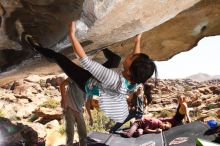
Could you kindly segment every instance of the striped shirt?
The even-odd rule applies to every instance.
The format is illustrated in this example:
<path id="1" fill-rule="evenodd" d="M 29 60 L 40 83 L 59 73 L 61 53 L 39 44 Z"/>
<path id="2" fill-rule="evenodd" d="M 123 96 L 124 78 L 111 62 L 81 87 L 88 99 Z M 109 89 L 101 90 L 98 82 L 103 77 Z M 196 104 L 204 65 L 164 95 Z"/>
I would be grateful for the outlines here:
<path id="1" fill-rule="evenodd" d="M 127 99 L 127 95 L 131 94 L 136 86 L 136 85 L 132 86 L 132 88 L 127 85 L 128 81 L 124 78 L 120 71 L 116 71 L 111 69 L 109 69 L 94 61 L 93 61 L 86 56 L 80 59 L 83 68 L 89 71 L 93 76 L 93 78 L 89 80 L 89 87 L 90 85 L 93 87 L 98 87 L 99 97 L 100 97 L 99 102 L 101 110 L 110 118 L 117 122 L 123 122 L 127 117 L 129 113 L 128 110 Z"/>

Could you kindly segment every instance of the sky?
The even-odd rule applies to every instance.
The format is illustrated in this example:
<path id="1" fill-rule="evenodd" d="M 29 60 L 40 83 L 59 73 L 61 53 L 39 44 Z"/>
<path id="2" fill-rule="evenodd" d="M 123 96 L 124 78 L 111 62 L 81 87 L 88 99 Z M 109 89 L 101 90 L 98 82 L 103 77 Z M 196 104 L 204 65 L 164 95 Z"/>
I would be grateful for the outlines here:
<path id="1" fill-rule="evenodd" d="M 156 63 L 158 70 L 158 77 L 162 79 L 168 79 L 183 78 L 199 73 L 205 73 L 211 75 L 220 75 L 220 36 L 215 36 L 213 37 L 206 37 L 199 41 L 198 45 L 189 51 L 180 53 L 181 54 L 176 55 L 169 60 L 168 61 L 164 61 L 156 62 Z"/>

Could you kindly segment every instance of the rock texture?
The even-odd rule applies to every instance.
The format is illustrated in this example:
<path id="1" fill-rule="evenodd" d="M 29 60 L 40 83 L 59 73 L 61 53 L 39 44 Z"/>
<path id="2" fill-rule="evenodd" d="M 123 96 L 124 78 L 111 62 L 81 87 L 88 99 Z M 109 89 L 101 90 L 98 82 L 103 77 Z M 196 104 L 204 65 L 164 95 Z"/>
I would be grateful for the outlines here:
<path id="1" fill-rule="evenodd" d="M 67 23 L 71 20 L 77 20 L 78 36 L 86 51 L 94 50 L 101 47 L 108 46 L 122 56 L 128 54 L 133 46 L 133 42 L 132 37 L 138 33 L 144 32 L 141 46 L 143 51 L 151 56 L 155 60 L 166 60 L 179 53 L 185 51 L 192 49 L 197 43 L 201 39 L 206 36 L 218 35 L 220 31 L 220 0 L 190 0 L 186 1 L 172 0 L 160 0 L 156 1 L 146 0 L 108 0 L 104 1 L 96 0 L 65 0 L 61 1 L 57 0 L 41 0 L 37 1 L 31 0 L 0 0 L 0 13 L 1 17 L 0 38 L 0 69 L 1 75 L 0 80 L 0 84 L 12 79 L 26 76 L 31 73 L 38 73 L 43 74 L 48 73 L 52 70 L 55 72 L 59 71 L 59 68 L 48 62 L 38 56 L 34 56 L 33 52 L 21 46 L 18 42 L 19 38 L 19 34 L 23 31 L 30 33 L 37 37 L 44 46 L 57 50 L 63 50 L 63 54 L 71 55 L 71 48 L 63 49 L 69 46 L 69 42 L 67 38 Z"/>

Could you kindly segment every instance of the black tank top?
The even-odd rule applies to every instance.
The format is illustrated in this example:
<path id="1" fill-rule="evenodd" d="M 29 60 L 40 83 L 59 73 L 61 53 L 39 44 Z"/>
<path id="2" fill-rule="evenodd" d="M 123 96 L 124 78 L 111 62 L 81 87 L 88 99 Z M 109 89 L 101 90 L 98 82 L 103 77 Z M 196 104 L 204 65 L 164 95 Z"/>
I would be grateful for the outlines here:
<path id="1" fill-rule="evenodd" d="M 185 114 L 181 114 L 179 111 L 180 107 L 180 104 L 177 109 L 177 111 L 174 117 L 174 119 L 178 122 L 182 122 L 183 118 L 184 120 Z"/>

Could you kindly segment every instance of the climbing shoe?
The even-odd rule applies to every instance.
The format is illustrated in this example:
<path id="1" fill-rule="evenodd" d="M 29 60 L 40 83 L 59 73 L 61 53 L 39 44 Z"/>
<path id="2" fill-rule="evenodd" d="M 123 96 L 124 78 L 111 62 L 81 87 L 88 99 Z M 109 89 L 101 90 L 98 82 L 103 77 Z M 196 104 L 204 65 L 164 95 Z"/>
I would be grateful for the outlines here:
<path id="1" fill-rule="evenodd" d="M 36 52 L 37 52 L 36 48 L 41 47 L 41 44 L 37 42 L 35 38 L 31 35 L 24 32 L 25 33 L 22 33 L 21 37 L 21 41 L 22 45 L 25 45 L 23 46 L 31 49 Z"/>

